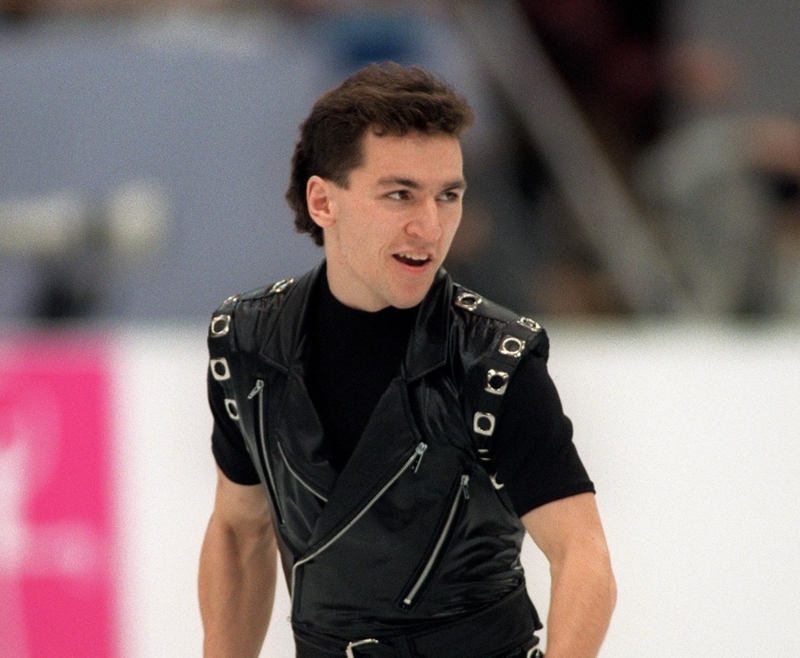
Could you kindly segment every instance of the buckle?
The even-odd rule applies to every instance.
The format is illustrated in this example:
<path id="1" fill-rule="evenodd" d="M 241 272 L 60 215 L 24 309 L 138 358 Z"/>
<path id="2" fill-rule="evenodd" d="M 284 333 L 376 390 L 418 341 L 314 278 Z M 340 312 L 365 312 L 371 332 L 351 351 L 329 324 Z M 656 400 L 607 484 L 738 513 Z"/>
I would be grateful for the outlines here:
<path id="1" fill-rule="evenodd" d="M 345 650 L 346 658 L 356 658 L 353 650 L 356 647 L 368 644 L 378 644 L 379 642 L 377 639 L 371 638 L 361 640 L 357 641 L 349 642 Z"/>

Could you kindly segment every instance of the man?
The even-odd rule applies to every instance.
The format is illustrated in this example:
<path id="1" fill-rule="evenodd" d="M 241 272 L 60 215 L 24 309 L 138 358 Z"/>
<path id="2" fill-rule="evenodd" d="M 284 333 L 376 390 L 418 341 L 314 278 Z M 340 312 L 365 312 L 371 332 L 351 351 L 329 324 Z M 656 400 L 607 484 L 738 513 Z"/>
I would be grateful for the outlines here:
<path id="1" fill-rule="evenodd" d="M 614 605 L 615 586 L 591 484 L 571 442 L 571 428 L 546 369 L 547 338 L 536 322 L 518 316 L 453 283 L 441 267 L 459 224 L 465 187 L 459 137 L 472 121 L 471 109 L 460 95 L 422 70 L 389 64 L 367 67 L 319 99 L 301 128 L 288 195 L 299 228 L 324 247 L 325 261 L 306 275 L 227 300 L 211 319 L 209 397 L 215 422 L 212 443 L 219 470 L 216 500 L 201 554 L 200 595 L 207 658 L 258 656 L 270 618 L 276 578 L 276 554 L 280 556 L 292 600 L 292 625 L 299 658 L 397 656 L 427 658 L 501 658 L 534 655 L 540 621 L 527 595 L 519 554 L 525 529 L 547 557 L 552 573 L 547 658 L 596 657 Z"/>

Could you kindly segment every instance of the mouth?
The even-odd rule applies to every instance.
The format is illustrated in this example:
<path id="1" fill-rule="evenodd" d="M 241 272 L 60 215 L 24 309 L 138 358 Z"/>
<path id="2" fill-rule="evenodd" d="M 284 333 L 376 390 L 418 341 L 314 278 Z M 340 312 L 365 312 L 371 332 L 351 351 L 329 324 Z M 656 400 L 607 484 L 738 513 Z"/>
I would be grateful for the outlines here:
<path id="1" fill-rule="evenodd" d="M 425 254 L 397 253 L 399 254 L 393 254 L 393 258 L 404 265 L 409 267 L 421 269 L 432 260 L 431 255 Z"/>

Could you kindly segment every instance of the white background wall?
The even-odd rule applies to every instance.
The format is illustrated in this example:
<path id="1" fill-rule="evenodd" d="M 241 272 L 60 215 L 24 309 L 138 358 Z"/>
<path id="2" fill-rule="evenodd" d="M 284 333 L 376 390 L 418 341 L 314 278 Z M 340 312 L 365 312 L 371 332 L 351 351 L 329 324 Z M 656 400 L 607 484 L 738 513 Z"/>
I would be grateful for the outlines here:
<path id="1" fill-rule="evenodd" d="M 800 328 L 638 325 L 634 327 L 552 325 L 550 370 L 576 428 L 576 442 L 596 486 L 619 585 L 619 604 L 601 655 L 611 658 L 671 658 L 677 654 L 699 658 L 744 658 L 756 654 L 780 658 L 800 657 L 797 621 L 800 616 L 800 477 Z M 199 656 L 202 640 L 196 593 L 196 566 L 205 523 L 212 506 L 215 472 L 209 446 L 210 416 L 205 405 L 204 327 L 130 330 L 118 334 L 116 363 L 119 406 L 121 496 L 126 657 L 137 658 Z M 288 596 L 281 586 L 264 657 L 287 658 L 293 654 L 288 623 Z M 541 612 L 547 611 L 548 570 L 530 542 L 523 553 L 531 592 Z"/>

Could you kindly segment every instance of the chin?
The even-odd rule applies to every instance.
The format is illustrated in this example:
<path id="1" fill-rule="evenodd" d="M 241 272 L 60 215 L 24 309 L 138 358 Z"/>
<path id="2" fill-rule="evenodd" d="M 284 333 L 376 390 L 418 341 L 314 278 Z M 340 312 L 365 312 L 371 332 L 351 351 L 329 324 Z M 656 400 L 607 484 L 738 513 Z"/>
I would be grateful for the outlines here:
<path id="1" fill-rule="evenodd" d="M 402 300 L 398 300 L 392 305 L 396 308 L 401 309 L 405 309 L 412 308 L 420 304 L 423 298 L 411 300 L 405 298 Z"/>
<path id="2" fill-rule="evenodd" d="M 435 276 L 435 271 L 428 276 L 419 277 L 411 281 L 395 281 L 388 291 L 392 298 L 391 305 L 397 308 L 402 309 L 411 308 L 420 304 L 429 292 L 433 283 Z"/>
<path id="3" fill-rule="evenodd" d="M 397 308 L 402 309 L 411 308 L 420 304 L 425 297 L 431 286 L 427 286 L 424 290 L 395 295 L 395 297 L 392 305 Z"/>

